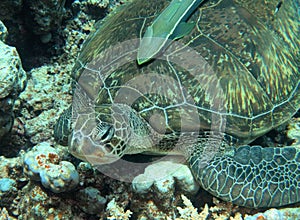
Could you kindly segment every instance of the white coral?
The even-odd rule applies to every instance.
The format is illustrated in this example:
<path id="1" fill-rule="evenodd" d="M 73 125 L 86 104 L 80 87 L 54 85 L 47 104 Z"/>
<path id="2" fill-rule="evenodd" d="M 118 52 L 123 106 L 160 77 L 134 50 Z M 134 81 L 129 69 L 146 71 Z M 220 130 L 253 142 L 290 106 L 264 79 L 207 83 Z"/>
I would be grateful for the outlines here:
<path id="1" fill-rule="evenodd" d="M 202 220 L 200 219 L 205 219 L 208 217 L 209 213 L 209 209 L 207 204 L 206 203 L 202 212 L 198 214 L 198 212 L 197 208 L 195 208 L 191 202 L 186 196 L 182 195 L 181 196 L 181 197 L 185 206 L 186 206 L 185 208 L 177 207 L 178 211 L 180 215 L 180 218 L 176 218 L 177 220 L 186 219 L 197 219 Z"/>
<path id="2" fill-rule="evenodd" d="M 169 161 L 162 161 L 157 163 L 149 165 L 145 170 L 144 174 L 139 175 L 135 177 L 132 183 L 133 190 L 138 193 L 148 193 L 153 185 L 155 190 L 161 193 L 167 193 L 172 191 L 175 187 L 175 181 L 178 185 L 184 192 L 193 193 L 198 192 L 199 186 L 196 181 L 195 181 L 191 172 L 187 165 L 176 163 Z"/>
<path id="3" fill-rule="evenodd" d="M 106 211 L 108 211 L 109 215 L 107 218 L 107 219 L 116 220 L 128 220 L 130 217 L 132 213 L 130 210 L 128 210 L 125 212 L 123 208 L 118 205 L 115 201 L 115 198 L 113 198 L 107 205 Z"/>

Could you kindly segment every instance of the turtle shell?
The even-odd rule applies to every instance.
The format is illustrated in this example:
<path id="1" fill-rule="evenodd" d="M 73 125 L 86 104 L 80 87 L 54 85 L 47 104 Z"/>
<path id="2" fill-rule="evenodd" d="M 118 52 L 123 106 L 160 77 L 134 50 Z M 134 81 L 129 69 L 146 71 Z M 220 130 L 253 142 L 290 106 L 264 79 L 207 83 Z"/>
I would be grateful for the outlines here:
<path id="1" fill-rule="evenodd" d="M 300 107 L 299 82 L 300 78 L 299 39 L 300 33 L 298 7 L 296 1 L 285 1 L 279 6 L 277 0 L 268 1 L 260 0 L 256 1 L 248 0 L 235 1 L 231 0 L 215 0 L 205 1 L 191 16 L 186 22 L 194 22 L 195 26 L 191 33 L 172 43 L 159 57 L 141 66 L 137 65 L 136 58 L 140 38 L 146 29 L 157 16 L 171 1 L 165 0 L 136 0 L 121 7 L 97 24 L 95 32 L 90 35 L 84 46 L 73 71 L 73 76 L 80 84 L 91 98 L 99 105 L 118 103 L 128 104 L 159 133 L 206 130 L 221 130 L 236 137 L 246 143 L 288 120 Z"/>

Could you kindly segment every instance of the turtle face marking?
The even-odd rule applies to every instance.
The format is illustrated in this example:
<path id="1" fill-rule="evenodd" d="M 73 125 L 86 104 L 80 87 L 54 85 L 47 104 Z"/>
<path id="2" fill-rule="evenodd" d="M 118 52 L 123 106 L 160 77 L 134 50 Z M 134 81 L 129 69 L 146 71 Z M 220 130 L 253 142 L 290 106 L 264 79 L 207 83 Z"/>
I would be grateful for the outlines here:
<path id="1" fill-rule="evenodd" d="M 127 105 L 121 104 L 115 104 L 111 105 L 103 105 L 92 108 L 87 108 L 76 113 L 76 119 L 73 120 L 72 132 L 69 138 L 69 150 L 73 155 L 94 165 L 98 165 L 112 163 L 119 159 L 125 154 L 130 154 L 144 151 L 146 149 L 152 146 L 148 128 L 139 116 L 137 116 L 135 111 Z"/>
<path id="2" fill-rule="evenodd" d="M 97 165 L 111 163 L 119 159 L 124 155 L 127 141 L 130 135 L 127 123 L 123 123 L 127 120 L 119 111 L 113 111 L 112 106 L 101 106 L 94 109 L 92 108 L 77 113 L 77 116 L 73 123 L 71 136 L 69 138 L 70 142 L 69 144 L 71 153 L 82 159 L 87 161 L 94 165 Z"/>

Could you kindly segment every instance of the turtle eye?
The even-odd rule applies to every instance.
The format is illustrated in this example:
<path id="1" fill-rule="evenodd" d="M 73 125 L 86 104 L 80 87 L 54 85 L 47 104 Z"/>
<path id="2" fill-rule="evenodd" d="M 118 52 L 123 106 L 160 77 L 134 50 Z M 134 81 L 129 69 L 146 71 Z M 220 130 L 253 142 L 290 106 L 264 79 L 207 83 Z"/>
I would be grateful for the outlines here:
<path id="1" fill-rule="evenodd" d="M 104 140 L 105 142 L 111 140 L 114 135 L 114 130 L 113 126 L 109 126 L 103 134 L 101 138 L 103 142 Z"/>
<path id="2" fill-rule="evenodd" d="M 104 125 L 98 124 L 98 125 L 93 131 L 93 139 L 96 141 L 107 142 L 111 140 L 113 138 L 115 130 L 113 126 L 111 125 Z"/>

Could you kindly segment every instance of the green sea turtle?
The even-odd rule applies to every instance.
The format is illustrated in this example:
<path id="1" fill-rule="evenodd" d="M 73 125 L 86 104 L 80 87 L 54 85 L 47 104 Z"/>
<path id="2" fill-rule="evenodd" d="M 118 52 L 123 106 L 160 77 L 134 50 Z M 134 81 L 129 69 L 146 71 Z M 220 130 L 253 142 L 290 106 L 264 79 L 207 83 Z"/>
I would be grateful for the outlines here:
<path id="1" fill-rule="evenodd" d="M 175 151 L 184 155 L 195 177 L 202 187 L 215 196 L 242 206 L 255 207 L 273 207 L 294 203 L 300 201 L 300 151 L 297 147 L 267 148 L 246 145 L 253 140 L 287 121 L 298 111 L 300 104 L 299 82 L 300 78 L 299 39 L 300 34 L 299 21 L 299 1 L 293 0 L 282 1 L 246 0 L 209 0 L 200 5 L 186 22 L 195 22 L 195 27 L 190 33 L 177 41 L 173 41 L 160 57 L 140 65 L 136 62 L 139 39 L 157 16 L 171 3 L 167 0 L 135 0 L 118 9 L 96 25 L 96 31 L 89 36 L 73 69 L 73 77 L 76 81 L 73 104 L 59 119 L 54 132 L 56 139 L 62 141 L 69 137 L 69 150 L 74 156 L 90 162 L 109 163 L 127 154 L 132 154 L 147 151 L 162 152 Z"/>

